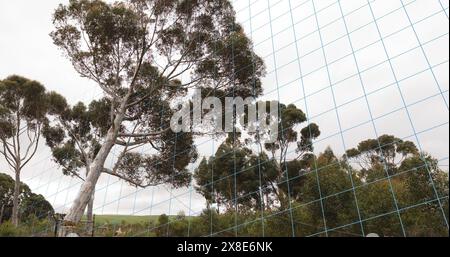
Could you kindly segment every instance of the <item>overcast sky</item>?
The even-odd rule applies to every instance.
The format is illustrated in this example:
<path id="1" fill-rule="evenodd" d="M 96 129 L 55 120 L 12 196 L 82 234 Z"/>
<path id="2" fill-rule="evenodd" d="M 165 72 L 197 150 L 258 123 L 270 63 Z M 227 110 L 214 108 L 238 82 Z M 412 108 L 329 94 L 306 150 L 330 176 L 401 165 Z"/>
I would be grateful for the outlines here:
<path id="1" fill-rule="evenodd" d="M 421 148 L 439 159 L 442 168 L 448 171 L 449 141 L 448 107 L 449 91 L 448 0 L 410 0 L 401 2 L 397 0 L 372 0 L 369 8 L 367 0 L 343 0 L 339 3 L 331 0 L 238 0 L 234 2 L 238 19 L 254 42 L 255 51 L 265 60 L 268 73 L 263 82 L 266 99 L 280 100 L 287 104 L 293 103 L 306 112 L 312 122 L 319 124 L 323 135 L 313 144 L 318 153 L 329 145 L 340 155 L 345 148 L 354 147 L 359 141 L 387 133 L 417 143 Z M 101 91 L 93 82 L 79 77 L 69 62 L 53 44 L 49 34 L 52 30 L 51 15 L 58 4 L 69 2 L 58 0 L 33 1 L 29 0 L 0 0 L 0 80 L 12 74 L 18 74 L 41 82 L 50 90 L 54 90 L 66 96 L 71 103 L 90 101 L 101 96 Z M 204 200 L 189 188 L 174 190 L 164 186 L 142 190 L 133 188 L 115 178 L 102 176 L 97 187 L 95 212 L 99 214 L 133 214 L 137 215 L 174 214 L 181 210 L 188 214 L 196 214 L 204 208 Z M 66 210 L 75 196 L 80 185 L 78 179 L 65 177 L 51 160 L 49 150 L 43 145 L 34 159 L 22 173 L 24 182 L 28 184 L 32 190 L 45 196 L 59 212 Z M 197 140 L 201 155 L 211 155 L 220 143 L 206 138 Z M 0 158 L 0 171 L 8 172 L 4 160 Z"/>

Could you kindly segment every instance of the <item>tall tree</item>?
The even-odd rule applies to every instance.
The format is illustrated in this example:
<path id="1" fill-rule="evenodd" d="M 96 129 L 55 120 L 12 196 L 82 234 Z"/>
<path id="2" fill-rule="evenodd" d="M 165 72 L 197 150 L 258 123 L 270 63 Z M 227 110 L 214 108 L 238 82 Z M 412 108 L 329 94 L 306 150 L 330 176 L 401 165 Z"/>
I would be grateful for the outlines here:
<path id="1" fill-rule="evenodd" d="M 316 123 L 312 123 L 300 130 L 300 135 L 298 131 L 300 124 L 305 123 L 307 120 L 306 114 L 301 110 L 297 108 L 294 104 L 286 105 L 279 103 L 278 132 L 275 142 L 271 143 L 266 143 L 265 146 L 266 150 L 272 153 L 272 157 L 278 159 L 280 165 L 284 164 L 287 160 L 290 148 L 292 144 L 297 144 L 296 152 L 299 154 L 294 159 L 296 160 L 302 158 L 304 154 L 309 153 L 312 149 L 312 140 L 313 140 L 320 136 L 320 130 Z"/>
<path id="2" fill-rule="evenodd" d="M 282 207 L 286 207 L 288 199 L 295 200 L 295 189 L 291 190 L 291 187 L 296 187 L 300 183 L 301 177 L 300 176 L 312 168 L 313 140 L 319 137 L 321 133 L 317 124 L 311 123 L 301 129 L 301 125 L 307 121 L 306 115 L 302 110 L 297 108 L 294 104 L 286 105 L 279 102 L 278 129 L 278 133 L 275 142 L 264 144 L 264 148 L 272 154 L 272 159 L 276 161 L 278 174 L 277 180 L 273 181 L 273 187 L 279 188 L 277 196 Z M 258 140 L 258 135 L 254 138 Z"/>
<path id="3" fill-rule="evenodd" d="M 90 164 L 89 173 L 65 219 L 67 224 L 79 222 L 100 175 L 105 170 L 104 163 L 114 146 L 121 147 L 122 151 L 109 173 L 116 173 L 119 169 L 126 170 L 129 176 L 139 176 L 132 171 L 143 169 L 158 174 L 153 178 L 172 182 L 173 177 L 189 177 L 185 167 L 196 156 L 191 134 L 173 133 L 169 129 L 170 114 L 170 101 L 192 87 L 215 88 L 229 92 L 233 90 L 244 97 L 249 96 L 254 84 L 260 87 L 259 78 L 264 72 L 263 61 L 252 52 L 250 40 L 246 37 L 241 26 L 237 24 L 232 6 L 228 0 L 213 1 L 209 0 L 192 1 L 188 0 L 132 0 L 117 2 L 110 4 L 97 0 L 71 0 L 68 5 L 60 5 L 54 14 L 53 22 L 56 29 L 51 34 L 55 44 L 62 49 L 80 75 L 95 81 L 102 90 L 110 104 L 109 126 L 106 131 L 97 153 Z M 129 149 L 145 145 L 153 149 L 153 154 L 141 155 Z M 180 185 L 186 184 L 186 179 L 181 183 L 174 183 Z"/>
<path id="4" fill-rule="evenodd" d="M 19 222 L 19 203 L 21 171 L 31 160 L 35 155 L 39 145 L 42 127 L 46 119 L 46 111 L 47 109 L 45 88 L 38 82 L 34 81 L 18 76 L 11 76 L 0 82 L 0 154 L 3 155 L 7 163 L 15 175 L 15 185 L 13 202 L 12 219 L 13 224 L 17 226 Z"/>

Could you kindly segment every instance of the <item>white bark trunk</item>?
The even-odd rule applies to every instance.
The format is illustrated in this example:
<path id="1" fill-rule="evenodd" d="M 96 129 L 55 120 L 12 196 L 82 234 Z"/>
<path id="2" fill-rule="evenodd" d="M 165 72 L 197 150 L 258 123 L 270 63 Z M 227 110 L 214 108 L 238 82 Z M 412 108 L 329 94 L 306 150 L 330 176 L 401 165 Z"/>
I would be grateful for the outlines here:
<path id="1" fill-rule="evenodd" d="M 114 144 L 117 133 L 115 128 L 111 128 L 107 135 L 106 141 L 105 142 L 94 160 L 89 173 L 86 179 L 82 185 L 80 191 L 77 196 L 69 212 L 65 218 L 65 221 L 71 223 L 75 223 L 79 222 L 90 199 L 93 193 L 96 184 L 100 176 L 103 169 L 104 163 Z"/>
<path id="2" fill-rule="evenodd" d="M 94 192 L 95 186 L 104 168 L 104 164 L 111 150 L 115 144 L 120 128 L 122 121 L 123 121 L 126 108 L 126 104 L 131 93 L 128 94 L 122 101 L 118 112 L 114 120 L 113 126 L 109 130 L 106 136 L 105 141 L 89 168 L 89 173 L 82 185 L 80 190 L 64 220 L 64 225 L 59 234 L 60 236 L 64 236 L 68 232 L 66 226 L 72 226 L 77 224 L 81 219 L 90 199 Z"/>

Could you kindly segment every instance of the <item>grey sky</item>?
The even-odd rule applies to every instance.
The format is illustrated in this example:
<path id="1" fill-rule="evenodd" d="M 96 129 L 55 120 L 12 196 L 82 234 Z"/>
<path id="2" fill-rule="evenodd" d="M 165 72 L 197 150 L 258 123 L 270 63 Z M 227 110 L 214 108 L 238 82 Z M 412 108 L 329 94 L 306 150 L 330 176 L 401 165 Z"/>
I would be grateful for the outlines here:
<path id="1" fill-rule="evenodd" d="M 449 92 L 448 0 L 410 0 L 402 2 L 398 0 L 373 0 L 371 5 L 378 27 L 373 22 L 372 12 L 365 0 L 342 0 L 341 5 L 346 20 L 344 25 L 338 2 L 328 0 L 298 0 L 236 0 L 235 5 L 238 19 L 243 25 L 247 34 L 253 39 L 256 51 L 266 62 L 268 74 L 264 79 L 265 99 L 279 99 L 285 104 L 293 103 L 308 113 L 311 121 L 320 124 L 322 135 L 315 144 L 316 152 L 330 146 L 340 155 L 345 147 L 354 147 L 359 141 L 386 133 L 419 143 L 420 147 L 438 158 L 442 167 L 448 171 L 449 141 L 448 106 Z M 81 101 L 87 102 L 102 95 L 101 91 L 93 82 L 79 77 L 69 62 L 53 44 L 49 36 L 52 29 L 51 14 L 58 4 L 69 2 L 58 0 L 35 1 L 25 0 L 0 0 L 0 79 L 12 74 L 22 75 L 40 81 L 50 90 L 54 90 L 66 96 L 72 104 Z M 113 177 L 102 176 L 97 187 L 96 202 L 96 213 L 144 215 L 166 213 L 173 214 L 183 209 L 187 214 L 198 213 L 204 206 L 204 199 L 188 189 L 172 190 L 163 186 L 138 191 Z M 77 179 L 64 177 L 50 158 L 50 151 L 43 145 L 33 161 L 23 172 L 24 181 L 35 191 L 42 194 L 61 212 L 68 208 L 80 185 Z M 197 139 L 201 155 L 211 155 L 220 143 L 207 138 Z M 385 50 L 378 34 L 378 28 L 382 36 L 386 51 L 391 59 L 392 69 L 386 57 Z M 0 171 L 8 171 L 5 164 L 0 158 Z M 361 73 L 362 85 L 354 60 L 355 56 Z M 349 43 L 349 36 L 352 43 L 353 51 Z M 350 33 L 348 38 L 345 24 Z M 320 34 L 316 28 L 319 22 Z M 422 46 L 417 42 L 416 33 Z"/>

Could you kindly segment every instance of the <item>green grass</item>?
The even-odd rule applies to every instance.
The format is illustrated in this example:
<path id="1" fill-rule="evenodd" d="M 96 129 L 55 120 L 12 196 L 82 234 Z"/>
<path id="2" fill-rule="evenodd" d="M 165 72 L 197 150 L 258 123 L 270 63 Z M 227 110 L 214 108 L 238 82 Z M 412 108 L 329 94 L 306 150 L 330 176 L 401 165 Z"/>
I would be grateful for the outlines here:
<path id="1" fill-rule="evenodd" d="M 150 221 L 157 222 L 159 216 L 143 216 L 121 215 L 96 215 L 95 217 L 95 221 L 96 225 L 102 225 L 107 223 L 110 224 L 115 225 L 122 224 L 123 222 L 127 224 L 136 224 L 148 222 Z"/>

